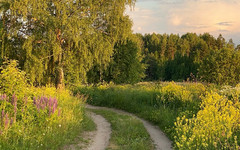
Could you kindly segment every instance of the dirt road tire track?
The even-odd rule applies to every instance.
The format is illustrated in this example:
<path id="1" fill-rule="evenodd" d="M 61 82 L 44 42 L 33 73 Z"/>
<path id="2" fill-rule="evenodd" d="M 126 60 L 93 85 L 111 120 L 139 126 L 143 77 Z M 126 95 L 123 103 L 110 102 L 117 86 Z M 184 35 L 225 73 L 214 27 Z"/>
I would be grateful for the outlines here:
<path id="1" fill-rule="evenodd" d="M 97 127 L 96 133 L 95 134 L 92 140 L 92 141 L 89 146 L 86 150 L 105 150 L 109 144 L 109 142 L 111 134 L 111 126 L 109 122 L 103 117 L 94 113 L 90 112 L 90 116 L 93 120 Z"/>
<path id="2" fill-rule="evenodd" d="M 93 109 L 101 109 L 110 110 L 121 114 L 125 114 L 128 115 L 133 116 L 141 121 L 148 132 L 155 146 L 155 149 L 158 150 L 172 150 L 172 143 L 166 136 L 158 127 L 153 125 L 147 121 L 136 116 L 130 113 L 120 110 L 112 108 L 102 107 L 94 106 L 90 105 L 86 105 L 86 108 Z"/>

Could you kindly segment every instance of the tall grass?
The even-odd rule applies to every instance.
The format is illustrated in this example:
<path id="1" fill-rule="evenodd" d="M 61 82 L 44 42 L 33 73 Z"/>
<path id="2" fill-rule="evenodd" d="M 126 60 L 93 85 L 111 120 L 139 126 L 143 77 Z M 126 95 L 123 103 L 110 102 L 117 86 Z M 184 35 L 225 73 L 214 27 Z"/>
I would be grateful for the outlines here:
<path id="1" fill-rule="evenodd" d="M 89 96 L 88 103 L 95 105 L 119 108 L 131 112 L 156 124 L 167 134 L 170 139 L 174 141 L 174 147 L 177 149 L 239 149 L 240 139 L 240 107 L 239 103 L 240 99 L 240 90 L 239 86 L 235 87 L 217 87 L 211 84 L 207 85 L 204 85 L 200 83 L 184 83 L 164 82 L 162 83 L 142 83 L 135 85 L 110 85 L 88 86 L 83 86 L 75 89 L 75 93 L 81 93 Z"/>
<path id="2" fill-rule="evenodd" d="M 58 149 L 64 145 L 71 142 L 80 132 L 82 128 L 82 124 L 84 117 L 84 109 L 83 105 L 85 97 L 73 97 L 70 91 L 66 90 L 58 90 L 50 86 L 37 88 L 30 85 L 27 81 L 26 75 L 18 69 L 16 61 L 11 61 L 1 68 L 0 79 L 0 110 L 1 114 L 0 127 L 0 149 L 50 149 Z"/>
<path id="3" fill-rule="evenodd" d="M 87 102 L 93 105 L 113 107 L 137 114 L 141 117 L 146 119 L 158 125 L 161 129 L 165 131 L 172 140 L 174 136 L 174 131 L 173 127 L 177 117 L 185 115 L 190 116 L 196 113 L 199 109 L 200 100 L 199 96 L 205 91 L 205 88 L 198 88 L 198 90 L 193 93 L 189 90 L 190 86 L 196 87 L 194 86 L 205 87 L 200 84 L 194 84 L 186 86 L 182 86 L 172 82 L 171 83 L 162 85 L 158 84 L 148 84 L 126 85 L 111 85 L 89 86 L 83 86 L 75 89 L 75 94 L 79 93 L 88 95 L 89 97 Z"/>

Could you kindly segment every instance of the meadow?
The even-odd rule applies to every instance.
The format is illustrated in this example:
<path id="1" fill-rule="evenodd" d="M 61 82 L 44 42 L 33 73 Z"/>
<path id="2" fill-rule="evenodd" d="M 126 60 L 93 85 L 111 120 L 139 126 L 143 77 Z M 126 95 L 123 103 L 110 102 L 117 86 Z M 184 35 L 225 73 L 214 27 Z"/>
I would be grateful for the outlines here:
<path id="1" fill-rule="evenodd" d="M 219 86 L 212 84 L 208 84 L 184 82 L 180 83 L 172 82 L 146 82 L 133 85 L 122 85 L 106 84 L 83 86 L 74 89 L 75 94 L 79 93 L 88 95 L 88 99 L 87 102 L 93 105 L 112 107 L 124 110 L 135 114 L 159 126 L 174 143 L 174 149 L 239 149 L 240 142 L 239 138 L 240 138 L 240 86 L 238 85 L 234 87 L 228 86 Z"/>
<path id="2" fill-rule="evenodd" d="M 201 33 L 173 33 L 169 34 L 149 33 L 134 33 L 132 28 L 134 23 L 130 16 L 126 13 L 127 9 L 133 10 L 137 0 L 98 0 L 66 0 L 62 1 L 42 0 L 0 0 L 0 149 L 58 149 L 70 144 L 84 131 L 94 130 L 94 123 L 85 114 L 84 103 L 88 103 L 94 105 L 118 108 L 135 114 L 159 126 L 173 142 L 174 149 L 239 149 L 240 139 L 240 45 L 234 44 L 232 39 L 227 40 L 219 33 L 218 37 L 207 32 Z M 114 114 L 102 112 L 97 112 L 104 116 L 113 124 L 121 128 L 127 126 L 131 119 Z M 115 131 L 116 135 L 121 132 L 123 136 L 111 139 L 114 145 L 124 145 L 115 141 L 118 139 L 123 140 L 130 150 L 135 142 L 131 143 L 124 138 L 126 134 L 123 130 Z M 229 26 L 233 23 L 223 22 L 214 22 L 215 26 Z M 143 149 L 147 144 L 139 142 L 139 147 Z M 158 81 L 184 81 L 182 82 L 156 82 Z M 139 125 L 138 131 L 146 132 Z M 126 120 L 119 124 L 117 120 Z M 146 133 L 143 139 L 149 139 Z"/>
<path id="3" fill-rule="evenodd" d="M 69 90 L 58 90 L 54 87 L 50 86 L 42 87 L 35 87 L 30 84 L 25 73 L 17 68 L 17 61 L 10 61 L 1 68 L 0 81 L 1 88 L 0 89 L 0 109 L 1 113 L 0 128 L 0 149 L 47 149 L 58 149 L 71 142 L 82 132 L 87 129 L 86 121 L 84 121 L 89 119 L 84 114 L 84 97 L 74 97 Z"/>

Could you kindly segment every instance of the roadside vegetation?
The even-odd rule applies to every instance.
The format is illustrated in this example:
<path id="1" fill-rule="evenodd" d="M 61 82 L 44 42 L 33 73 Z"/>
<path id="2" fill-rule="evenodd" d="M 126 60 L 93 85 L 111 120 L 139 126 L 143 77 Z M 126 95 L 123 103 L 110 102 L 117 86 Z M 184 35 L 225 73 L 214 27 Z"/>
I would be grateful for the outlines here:
<path id="1" fill-rule="evenodd" d="M 240 144 L 240 126 L 239 118 L 240 120 L 239 86 L 234 87 L 226 86 L 221 87 L 210 84 L 211 85 L 204 85 L 200 83 L 185 83 L 165 82 L 159 83 L 145 83 L 133 85 L 108 85 L 110 84 L 96 86 L 80 87 L 75 90 L 75 93 L 87 94 L 89 97 L 87 102 L 94 105 L 112 107 L 128 111 L 154 123 L 160 127 L 174 143 L 174 148 L 179 149 L 238 149 Z"/>
<path id="2" fill-rule="evenodd" d="M 50 86 L 42 87 L 34 87 L 29 84 L 25 73 L 17 68 L 17 61 L 11 61 L 6 63 L 1 67 L 0 82 L 0 108 L 1 112 L 0 129 L 0 149 L 57 149 L 70 142 L 83 131 L 84 118 L 84 97 L 77 97 L 72 96 L 71 92 L 67 90 L 58 90 L 55 88 Z"/>

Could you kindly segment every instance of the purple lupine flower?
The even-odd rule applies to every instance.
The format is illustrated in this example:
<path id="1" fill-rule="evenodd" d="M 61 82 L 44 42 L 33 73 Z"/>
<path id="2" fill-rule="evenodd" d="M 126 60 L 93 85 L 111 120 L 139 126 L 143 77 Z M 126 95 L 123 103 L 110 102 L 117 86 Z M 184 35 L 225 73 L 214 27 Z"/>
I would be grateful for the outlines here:
<path id="1" fill-rule="evenodd" d="M 7 113 L 5 116 L 5 130 L 8 126 L 9 120 L 8 115 Z"/>
<path id="2" fill-rule="evenodd" d="M 1 115 L 2 119 L 3 119 L 5 115 L 4 110 L 2 110 Z"/>
<path id="3" fill-rule="evenodd" d="M 7 98 L 6 94 L 2 94 L 4 95 L 1 95 L 0 100 L 6 100 Z"/>
<path id="4" fill-rule="evenodd" d="M 53 113 L 54 113 L 57 107 L 57 101 L 55 97 L 53 100 Z"/>
<path id="5" fill-rule="evenodd" d="M 39 99 L 34 98 L 34 103 L 38 110 L 39 111 L 40 109 L 43 110 L 47 108 L 49 113 L 49 116 L 55 112 L 56 112 L 58 104 L 57 99 L 55 98 L 47 98 L 46 96 L 42 96 L 42 97 L 37 98 Z"/>
<path id="6" fill-rule="evenodd" d="M 43 102 L 41 110 L 42 108 L 43 110 L 46 108 L 46 104 L 44 103 Z"/>
<path id="7" fill-rule="evenodd" d="M 51 113 L 52 103 L 53 101 L 51 97 L 49 99 L 49 105 L 48 103 L 49 111 L 49 116 Z"/>
<path id="8" fill-rule="evenodd" d="M 40 110 L 40 101 L 41 100 L 37 99 L 37 103 L 36 104 L 38 111 Z"/>
<path id="9" fill-rule="evenodd" d="M 5 94 L 3 94 L 3 99 L 7 99 L 7 95 Z"/>
<path id="10" fill-rule="evenodd" d="M 47 105 L 48 103 L 48 98 L 46 97 L 44 97 L 45 104 Z"/>
<path id="11" fill-rule="evenodd" d="M 16 115 L 17 111 L 17 104 L 14 104 L 14 112 Z"/>
<path id="12" fill-rule="evenodd" d="M 9 102 L 9 97 L 6 97 L 6 101 Z"/>
<path id="13" fill-rule="evenodd" d="M 58 106 L 58 102 L 56 98 L 55 97 L 55 102 L 56 108 Z"/>
<path id="14" fill-rule="evenodd" d="M 12 105 L 14 105 L 16 103 L 17 99 L 15 93 L 12 95 Z"/>
<path id="15" fill-rule="evenodd" d="M 13 123 L 13 118 L 11 118 L 10 125 L 14 124 Z"/>
<path id="16" fill-rule="evenodd" d="M 44 98 L 42 97 L 41 96 L 40 100 L 39 104 L 40 102 L 40 108 L 43 109 L 44 107 Z"/>

